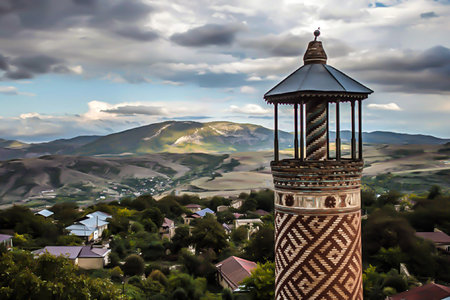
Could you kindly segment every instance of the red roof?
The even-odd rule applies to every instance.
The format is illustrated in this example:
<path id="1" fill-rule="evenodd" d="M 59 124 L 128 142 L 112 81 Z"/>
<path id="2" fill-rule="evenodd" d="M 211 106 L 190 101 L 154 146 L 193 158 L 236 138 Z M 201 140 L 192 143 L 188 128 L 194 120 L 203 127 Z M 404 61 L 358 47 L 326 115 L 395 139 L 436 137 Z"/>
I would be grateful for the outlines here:
<path id="1" fill-rule="evenodd" d="M 184 206 L 187 208 L 201 208 L 201 205 L 197 204 L 189 204 Z"/>
<path id="2" fill-rule="evenodd" d="M 165 217 L 164 220 L 164 221 L 162 225 L 162 227 L 170 227 L 174 225 L 174 221 Z"/>
<path id="3" fill-rule="evenodd" d="M 235 256 L 230 256 L 230 257 L 217 264 L 216 263 L 216 267 L 221 274 L 224 278 L 230 285 L 234 289 L 238 288 L 239 285 L 243 280 L 251 275 L 251 271 L 257 267 L 257 264 L 251 261 L 246 260 Z"/>
<path id="4" fill-rule="evenodd" d="M 254 213 L 260 216 L 264 216 L 270 214 L 270 213 L 262 209 L 257 209 L 259 210 L 254 211 Z"/>
<path id="5" fill-rule="evenodd" d="M 433 283 L 431 283 L 418 287 L 412 289 L 387 298 L 390 300 L 440 300 L 450 296 L 450 287 L 445 286 Z"/>
<path id="6" fill-rule="evenodd" d="M 450 236 L 443 232 L 416 232 L 416 236 L 418 236 L 424 239 L 431 240 L 433 243 L 438 244 L 450 244 Z"/>

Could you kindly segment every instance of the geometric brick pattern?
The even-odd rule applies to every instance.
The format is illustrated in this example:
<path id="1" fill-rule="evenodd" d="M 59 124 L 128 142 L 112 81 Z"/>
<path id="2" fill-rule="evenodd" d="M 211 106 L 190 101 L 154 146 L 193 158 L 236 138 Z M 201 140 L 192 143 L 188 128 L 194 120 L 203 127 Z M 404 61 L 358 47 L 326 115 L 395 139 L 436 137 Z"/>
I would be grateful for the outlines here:
<path id="1" fill-rule="evenodd" d="M 362 290 L 361 234 L 360 211 L 358 210 L 353 212 L 324 215 L 300 215 L 275 211 L 275 260 L 276 266 L 275 299 L 363 299 Z"/>

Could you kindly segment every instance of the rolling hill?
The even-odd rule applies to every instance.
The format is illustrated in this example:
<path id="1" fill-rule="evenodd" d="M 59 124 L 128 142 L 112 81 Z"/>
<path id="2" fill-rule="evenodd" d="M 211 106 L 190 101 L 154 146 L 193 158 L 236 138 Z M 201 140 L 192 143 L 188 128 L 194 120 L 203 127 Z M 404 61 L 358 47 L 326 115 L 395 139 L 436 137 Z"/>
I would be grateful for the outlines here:
<path id="1" fill-rule="evenodd" d="M 28 144 L 13 140 L 6 140 L 0 139 L 0 160 L 36 157 L 55 154 L 66 155 L 98 156 L 137 155 L 166 152 L 175 153 L 190 153 L 194 152 L 211 153 L 226 153 L 250 151 L 261 151 L 273 149 L 273 130 L 258 125 L 227 122 L 212 122 L 204 123 L 189 121 L 166 121 L 166 122 L 151 124 L 104 136 L 80 136 L 70 139 L 60 139 L 49 142 Z M 377 131 L 375 132 L 363 132 L 364 143 L 373 144 L 407 145 L 416 144 L 438 145 L 448 143 L 450 139 L 442 139 L 427 135 L 416 135 Z M 279 136 L 280 149 L 292 148 L 293 140 L 292 134 L 281 130 Z M 342 142 L 350 142 L 351 132 L 343 130 L 341 134 Z M 335 139 L 335 132 L 330 131 L 330 141 Z"/>

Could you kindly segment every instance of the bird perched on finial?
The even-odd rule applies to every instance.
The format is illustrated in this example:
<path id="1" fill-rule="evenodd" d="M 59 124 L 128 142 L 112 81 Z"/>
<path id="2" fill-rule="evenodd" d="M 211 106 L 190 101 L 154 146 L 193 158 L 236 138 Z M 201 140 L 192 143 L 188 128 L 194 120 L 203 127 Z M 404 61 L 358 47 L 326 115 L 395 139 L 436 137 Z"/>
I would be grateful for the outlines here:
<path id="1" fill-rule="evenodd" d="M 320 36 L 320 27 L 318 27 L 318 29 L 314 31 L 314 35 L 315 37 L 314 41 L 316 41 L 318 36 Z"/>

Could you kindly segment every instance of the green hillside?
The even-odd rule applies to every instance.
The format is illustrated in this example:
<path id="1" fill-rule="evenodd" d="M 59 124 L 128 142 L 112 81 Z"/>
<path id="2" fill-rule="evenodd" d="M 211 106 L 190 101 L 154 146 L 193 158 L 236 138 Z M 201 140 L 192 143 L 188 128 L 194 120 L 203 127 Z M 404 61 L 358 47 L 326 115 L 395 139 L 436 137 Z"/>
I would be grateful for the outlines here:
<path id="1" fill-rule="evenodd" d="M 153 124 L 105 136 L 83 146 L 76 150 L 76 154 L 81 155 L 87 155 L 142 154 L 163 152 L 180 153 L 198 152 L 215 153 L 220 152 L 255 151 L 271 149 L 273 146 L 273 131 L 264 127 L 252 124 L 242 124 L 227 122 L 215 122 L 203 123 L 187 121 L 182 122 L 170 121 Z M 280 141 L 281 147 L 289 147 L 291 142 L 291 134 L 284 132 L 280 132 Z"/>

